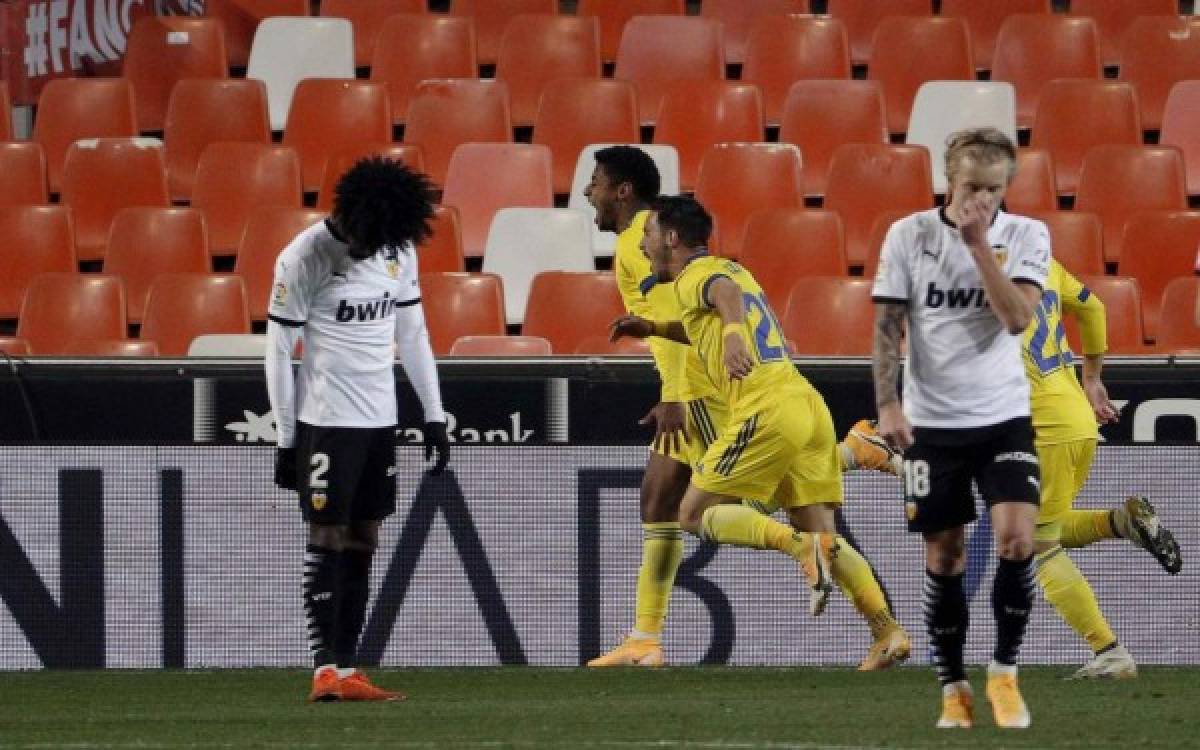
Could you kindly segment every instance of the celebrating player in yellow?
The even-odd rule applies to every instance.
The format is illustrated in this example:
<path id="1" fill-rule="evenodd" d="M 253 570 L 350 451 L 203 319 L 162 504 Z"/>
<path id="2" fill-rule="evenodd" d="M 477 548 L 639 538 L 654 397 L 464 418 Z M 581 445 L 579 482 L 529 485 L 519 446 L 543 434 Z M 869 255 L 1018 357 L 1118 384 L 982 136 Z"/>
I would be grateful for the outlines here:
<path id="1" fill-rule="evenodd" d="M 1102 539 L 1120 536 L 1151 552 L 1169 573 L 1178 573 L 1182 566 L 1179 546 L 1170 532 L 1161 525 L 1151 504 L 1142 496 L 1132 496 L 1115 510 L 1072 510 L 1073 499 L 1086 482 L 1098 438 L 1097 425 L 1116 421 L 1117 413 L 1100 378 L 1106 342 L 1105 309 L 1101 301 L 1054 260 L 1034 319 L 1024 334 L 1024 361 L 1031 388 L 1031 411 L 1036 434 L 1035 442 L 1042 474 L 1041 502 L 1034 539 L 1036 578 L 1046 597 L 1068 624 L 1085 639 L 1096 656 L 1074 674 L 1075 678 L 1115 678 L 1136 676 L 1136 664 L 1124 646 L 1120 645 L 1100 610 L 1093 590 L 1063 548 L 1080 547 Z M 1084 356 L 1082 387 L 1076 377 L 1062 322 L 1063 312 L 1075 315 L 1080 323 Z"/>
<path id="2" fill-rule="evenodd" d="M 822 397 L 796 370 L 788 358 L 782 333 L 760 286 L 746 270 L 731 261 L 709 256 L 706 248 L 713 222 L 701 205 L 688 197 L 663 197 L 646 220 L 642 247 L 649 260 L 657 283 L 673 282 L 681 319 L 651 319 L 635 314 L 614 321 L 612 336 L 654 337 L 690 344 L 727 411 L 726 425 L 709 436 L 703 455 L 693 463 L 693 474 L 678 511 L 681 528 L 710 541 L 786 553 L 800 562 L 811 589 L 810 614 L 820 615 L 836 580 L 870 624 L 875 641 L 864 667 L 881 668 L 908 657 L 909 639 L 893 618 L 868 562 L 836 534 L 834 515 L 842 500 L 841 461 L 831 418 Z M 742 503 L 743 499 L 782 506 L 799 533 Z"/>

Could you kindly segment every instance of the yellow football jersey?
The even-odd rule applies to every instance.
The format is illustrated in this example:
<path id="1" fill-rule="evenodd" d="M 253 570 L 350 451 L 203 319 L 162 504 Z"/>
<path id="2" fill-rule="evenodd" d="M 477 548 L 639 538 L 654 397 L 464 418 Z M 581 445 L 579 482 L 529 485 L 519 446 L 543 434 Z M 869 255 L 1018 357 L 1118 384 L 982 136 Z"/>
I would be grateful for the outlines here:
<path id="1" fill-rule="evenodd" d="M 676 297 L 669 284 L 660 284 L 652 272 L 650 262 L 640 247 L 649 210 L 637 213 L 629 227 L 618 235 L 615 253 L 615 274 L 624 305 L 630 314 L 657 321 L 671 321 L 681 319 Z M 713 396 L 716 391 L 697 355 L 689 347 L 661 338 L 653 337 L 648 340 L 662 383 L 661 401 L 690 401 Z"/>
<path id="2" fill-rule="evenodd" d="M 1041 444 L 1057 443 L 1097 437 L 1098 430 L 1093 411 L 1073 368 L 1074 356 L 1066 339 L 1062 316 L 1065 311 L 1076 316 L 1079 321 L 1085 354 L 1100 354 L 1106 350 L 1105 313 L 1103 303 L 1056 261 L 1052 261 L 1044 290 L 1033 320 L 1024 334 L 1023 353 L 1027 376 L 1031 385 L 1031 407 L 1037 442 Z"/>
<path id="3" fill-rule="evenodd" d="M 800 375 L 790 361 L 781 327 L 772 311 L 760 286 L 748 271 L 734 261 L 701 254 L 689 262 L 675 281 L 682 323 L 709 376 L 733 411 L 742 412 L 779 399 L 780 388 L 793 387 L 811 388 L 807 380 Z M 739 381 L 730 380 L 724 364 L 724 325 L 718 313 L 706 300 L 709 283 L 717 277 L 727 277 L 742 290 L 746 314 L 744 334 L 757 364 L 747 377 Z"/>

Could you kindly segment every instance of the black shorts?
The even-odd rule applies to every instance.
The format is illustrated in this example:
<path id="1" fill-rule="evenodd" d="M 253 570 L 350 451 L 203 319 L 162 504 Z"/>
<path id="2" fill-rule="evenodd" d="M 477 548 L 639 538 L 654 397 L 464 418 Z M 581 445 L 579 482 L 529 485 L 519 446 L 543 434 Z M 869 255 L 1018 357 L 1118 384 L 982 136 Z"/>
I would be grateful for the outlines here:
<path id="1" fill-rule="evenodd" d="M 914 443 L 904 454 L 905 505 L 909 531 L 927 533 L 938 532 L 970 523 L 978 517 L 972 491 L 972 479 L 988 508 L 999 502 L 1025 502 L 1038 506 L 1040 494 L 1040 472 L 1034 442 L 1034 433 L 1030 418 L 1022 417 L 986 427 L 961 429 L 914 428 Z"/>
<path id="2" fill-rule="evenodd" d="M 299 500 L 304 519 L 309 522 L 321 524 L 346 525 L 353 521 L 381 520 L 394 513 L 396 504 L 395 461 L 395 428 L 320 427 L 299 422 L 297 426 L 297 456 Z"/>

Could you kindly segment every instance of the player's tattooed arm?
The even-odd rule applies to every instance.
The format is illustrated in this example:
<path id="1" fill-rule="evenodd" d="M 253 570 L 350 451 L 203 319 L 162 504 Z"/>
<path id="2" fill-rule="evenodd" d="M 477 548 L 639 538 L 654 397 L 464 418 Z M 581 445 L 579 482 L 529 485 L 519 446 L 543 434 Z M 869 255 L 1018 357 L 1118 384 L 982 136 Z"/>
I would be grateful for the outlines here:
<path id="1" fill-rule="evenodd" d="M 900 400 L 897 387 L 901 358 L 900 353 L 907 310 L 905 304 L 885 302 L 876 304 L 872 368 L 877 408 L 881 409 Z"/>

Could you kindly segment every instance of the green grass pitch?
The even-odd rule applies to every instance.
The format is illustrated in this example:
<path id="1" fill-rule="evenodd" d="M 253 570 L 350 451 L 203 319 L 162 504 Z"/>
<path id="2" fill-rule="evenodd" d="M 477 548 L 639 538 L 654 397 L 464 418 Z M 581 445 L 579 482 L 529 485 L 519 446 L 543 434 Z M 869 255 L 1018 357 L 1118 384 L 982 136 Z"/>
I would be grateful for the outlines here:
<path id="1" fill-rule="evenodd" d="M 389 704 L 305 704 L 309 672 L 297 670 L 34 672 L 0 674 L 0 748 L 436 748 L 799 748 L 1196 748 L 1200 741 L 1200 668 L 1144 668 L 1139 679 L 1115 682 L 1066 682 L 1067 667 L 1022 669 L 1022 688 L 1033 715 L 1032 729 L 999 731 L 993 727 L 979 668 L 970 672 L 977 698 L 976 728 L 970 731 L 934 730 L 940 696 L 930 669 L 910 668 L 875 675 L 842 669 L 687 668 L 602 670 L 525 668 L 377 670 L 371 674 L 380 685 L 409 692 L 409 701 Z"/>

